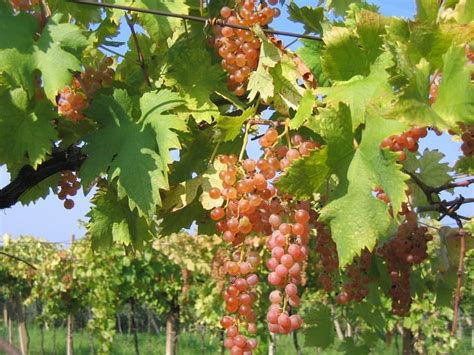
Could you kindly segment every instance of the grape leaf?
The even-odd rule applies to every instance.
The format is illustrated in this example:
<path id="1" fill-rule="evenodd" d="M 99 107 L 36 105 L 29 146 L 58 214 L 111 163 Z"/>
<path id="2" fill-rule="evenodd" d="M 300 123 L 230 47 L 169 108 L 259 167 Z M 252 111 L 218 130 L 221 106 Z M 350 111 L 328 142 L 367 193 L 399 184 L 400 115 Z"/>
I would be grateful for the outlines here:
<path id="1" fill-rule="evenodd" d="M 304 336 L 304 347 L 315 347 L 324 349 L 333 343 L 335 336 L 334 328 L 332 322 L 331 312 L 328 306 L 320 305 L 307 311 L 306 310 L 304 317 L 306 326 L 303 330 Z"/>
<path id="2" fill-rule="evenodd" d="M 323 86 L 328 84 L 328 80 L 323 73 L 321 63 L 321 57 L 320 55 L 324 46 L 323 42 L 302 39 L 303 46 L 299 47 L 296 52 L 296 53 L 304 62 L 310 69 L 317 81 L 319 85 Z"/>
<path id="3" fill-rule="evenodd" d="M 184 24 L 181 19 L 165 16 L 158 16 L 151 14 L 146 14 L 140 13 L 138 17 L 142 26 L 152 38 L 164 43 L 165 39 L 174 35 L 172 34 L 184 32 Z M 114 0 L 115 3 L 147 9 L 157 10 L 170 13 L 183 14 L 189 14 L 189 6 L 187 6 L 185 1 L 181 0 Z"/>
<path id="4" fill-rule="evenodd" d="M 446 156 L 437 150 L 433 150 L 425 149 L 420 159 L 418 159 L 419 169 L 417 175 L 419 179 L 429 186 L 439 186 L 444 184 L 450 181 L 452 177 L 448 174 L 451 170 L 448 163 L 443 163 L 439 162 Z"/>
<path id="5" fill-rule="evenodd" d="M 345 192 L 322 209 L 320 219 L 330 224 L 333 239 L 336 243 L 341 267 L 351 263 L 354 256 L 359 255 L 361 250 L 367 247 L 369 251 L 373 249 L 378 238 L 384 236 L 391 224 L 391 220 L 387 205 L 381 201 L 373 197 L 372 192 L 376 186 L 380 186 L 388 195 L 392 203 L 394 216 L 401 209 L 401 203 L 407 200 L 406 193 L 408 176 L 400 171 L 400 166 L 396 161 L 396 156 L 391 152 L 378 148 L 382 138 L 404 131 L 405 126 L 399 122 L 386 120 L 373 116 L 368 121 L 362 136 L 362 141 L 350 162 L 347 172 L 347 186 L 340 183 L 337 189 Z"/>
<path id="6" fill-rule="evenodd" d="M 467 24 L 474 20 L 474 2 L 471 0 L 459 0 L 454 10 L 454 17 L 458 23 L 463 24 Z"/>
<path id="7" fill-rule="evenodd" d="M 324 9 L 321 7 L 317 7 L 313 8 L 308 6 L 299 7 L 292 1 L 288 6 L 289 19 L 295 22 L 303 23 L 305 32 L 309 32 L 322 33 L 322 28 L 321 23 L 324 19 Z"/>
<path id="8" fill-rule="evenodd" d="M 438 95 L 433 107 L 434 111 L 443 118 L 443 122 L 448 122 L 453 128 L 456 122 L 462 122 L 470 124 L 474 124 L 474 86 L 471 81 L 471 73 L 470 69 L 466 67 L 467 59 L 465 56 L 463 47 L 454 47 L 453 45 L 443 57 L 444 63 L 442 72 L 443 76 L 438 91 Z"/>
<path id="9" fill-rule="evenodd" d="M 344 16 L 346 13 L 349 7 L 352 3 L 361 3 L 361 0 L 355 0 L 357 1 L 351 0 L 327 0 L 327 8 L 329 9 L 333 9 L 336 16 Z"/>
<path id="10" fill-rule="evenodd" d="M 416 0 L 417 12 L 416 19 L 422 22 L 434 23 L 437 19 L 439 8 L 440 8 L 438 0 Z"/>
<path id="11" fill-rule="evenodd" d="M 144 241 L 148 240 L 154 235 L 150 232 L 150 228 L 145 218 L 139 216 L 137 212 L 129 209 L 127 198 L 121 199 L 117 197 L 117 192 L 114 187 L 109 185 L 108 189 L 99 189 L 92 201 L 94 205 L 87 215 L 90 219 L 88 226 L 88 231 L 92 238 L 92 243 L 95 248 L 110 246 L 114 242 L 126 245 L 132 245 L 137 248 L 141 247 Z"/>
<path id="12" fill-rule="evenodd" d="M 329 177 L 331 171 L 327 164 L 327 159 L 328 149 L 324 147 L 319 150 L 312 151 L 309 156 L 294 161 L 291 165 L 279 179 L 277 185 L 279 189 L 292 195 L 297 199 L 302 200 L 308 200 L 312 198 L 314 193 L 316 193 L 327 180 Z"/>
<path id="13" fill-rule="evenodd" d="M 273 105 L 276 110 L 283 114 L 287 114 L 290 108 L 296 110 L 301 100 L 305 90 L 299 86 L 298 81 L 302 79 L 300 74 L 296 67 L 296 65 L 292 59 L 287 55 L 283 55 L 281 61 L 274 67 L 269 69 L 269 72 L 273 79 L 274 83 Z"/>
<path id="14" fill-rule="evenodd" d="M 372 66 L 370 73 L 367 77 L 356 76 L 347 81 L 335 83 L 333 87 L 319 87 L 316 92 L 318 94 L 326 95 L 325 101 L 332 105 L 337 106 L 339 102 L 343 102 L 350 106 L 352 117 L 354 130 L 365 122 L 368 110 L 382 110 L 384 104 L 392 98 L 392 90 L 388 82 L 389 76 L 385 69 L 390 66 L 391 62 L 389 53 L 383 53 Z"/>
<path id="15" fill-rule="evenodd" d="M 347 28 L 335 26 L 324 33 L 324 42 L 326 45 L 321 60 L 324 75 L 333 80 L 346 81 L 357 75 L 368 75 L 370 71 L 368 58 L 365 52 L 358 44 L 357 37 Z"/>
<path id="16" fill-rule="evenodd" d="M 338 111 L 331 109 L 321 109 L 318 116 L 311 116 L 308 126 L 326 140 L 327 146 L 315 151 L 311 152 L 309 156 L 300 159 L 294 162 L 281 176 L 277 184 L 281 190 L 292 194 L 301 199 L 310 199 L 314 194 L 319 192 L 320 189 L 333 172 L 339 176 L 339 186 L 347 186 L 346 175 L 346 171 L 354 153 L 353 140 L 353 136 L 351 128 L 351 119 L 349 109 L 341 103 Z M 304 184 L 300 183 L 305 180 Z"/>
<path id="17" fill-rule="evenodd" d="M 356 16 L 356 29 L 361 45 L 365 49 L 369 62 L 372 63 L 379 57 L 383 50 L 383 36 L 385 33 L 385 28 L 388 24 L 388 20 L 383 16 L 375 12 L 364 10 L 360 10 Z"/>
<path id="18" fill-rule="evenodd" d="M 309 117 L 312 113 L 315 102 L 315 93 L 311 89 L 307 89 L 304 93 L 298 108 L 294 117 L 290 120 L 289 127 L 291 129 L 299 129 Z"/>
<path id="19" fill-rule="evenodd" d="M 474 156 L 462 156 L 456 163 L 454 167 L 454 170 L 460 173 L 467 174 L 471 175 L 474 174 Z"/>
<path id="20" fill-rule="evenodd" d="M 169 59 L 170 67 L 166 75 L 170 85 L 175 85 L 183 96 L 186 101 L 186 106 L 191 114 L 197 122 L 203 121 L 210 122 L 220 114 L 217 107 L 210 98 L 213 93 L 223 87 L 224 72 L 219 65 L 211 63 L 211 58 L 208 52 L 201 46 L 196 46 L 196 41 L 188 37 L 179 41 L 172 46 L 169 51 Z"/>
<path id="21" fill-rule="evenodd" d="M 103 173 L 107 172 L 109 180 L 118 179 L 118 195 L 121 200 L 127 194 L 132 209 L 138 207 L 141 214 L 151 217 L 155 210 L 155 205 L 161 205 L 161 200 L 159 189 L 167 189 L 166 167 L 162 162 L 164 158 L 157 154 L 156 134 L 149 124 L 136 123 L 128 113 L 132 111 L 131 100 L 123 90 L 115 90 L 113 97 L 105 96 L 96 96 L 91 106 L 87 111 L 87 116 L 98 121 L 99 129 L 85 137 L 86 145 L 84 149 L 88 157 L 81 168 L 81 177 L 85 186 L 89 185 L 93 179 Z M 164 135 L 165 142 L 164 146 L 168 145 L 168 135 Z M 173 136 L 173 132 L 167 132 Z"/>
<path id="22" fill-rule="evenodd" d="M 220 141 L 225 142 L 234 140 L 241 132 L 243 123 L 253 116 L 254 116 L 256 112 L 257 106 L 251 106 L 242 112 L 241 116 L 227 116 L 223 115 L 218 117 L 217 122 L 215 128 L 217 132 L 217 140 Z"/>
<path id="23" fill-rule="evenodd" d="M 186 131 L 187 127 L 186 122 L 172 114 L 166 113 L 182 105 L 184 101 L 179 94 L 166 90 L 161 90 L 157 92 L 147 92 L 140 98 L 141 120 L 150 125 L 155 132 L 156 138 L 156 142 L 158 146 L 163 165 L 167 169 L 168 164 L 172 163 L 173 160 L 170 155 L 170 150 L 175 149 L 180 149 L 181 147 L 178 136 L 174 131 Z"/>
<path id="24" fill-rule="evenodd" d="M 52 120 L 56 117 L 52 105 L 46 101 L 37 101 L 35 107 L 30 107 L 30 103 L 28 97 L 27 92 L 22 89 L 18 88 L 5 92 L 0 92 L 0 104 L 1 108 L 0 115 L 0 164 L 6 164 L 10 167 L 17 165 L 20 162 L 25 162 L 31 165 L 35 168 L 43 161 L 45 157 L 51 150 L 53 141 L 57 138 L 57 134 L 53 127 Z"/>
<path id="25" fill-rule="evenodd" d="M 273 96 L 274 90 L 274 84 L 271 76 L 268 71 L 263 65 L 259 64 L 258 69 L 250 74 L 249 81 L 247 87 L 249 91 L 248 98 L 250 101 L 254 100 L 257 95 L 260 94 L 261 99 L 265 102 Z"/>
<path id="26" fill-rule="evenodd" d="M 430 81 L 430 73 L 428 61 L 423 60 L 414 68 L 409 78 L 410 82 L 404 90 L 403 94 L 399 100 L 394 106 L 389 114 L 389 116 L 399 119 L 411 124 L 417 124 L 421 126 L 435 126 L 441 129 L 455 128 L 458 122 L 462 122 L 470 124 L 474 122 L 474 87 L 471 82 L 470 77 L 470 71 L 465 67 L 466 61 L 463 48 L 452 46 L 444 57 L 444 63 L 442 80 L 439 86 L 437 98 L 433 106 L 430 106 L 428 100 L 428 93 Z"/>
<path id="27" fill-rule="evenodd" d="M 82 32 L 76 25 L 69 23 L 60 23 L 64 15 L 56 14 L 49 19 L 38 40 L 34 41 L 34 35 L 37 31 L 37 25 L 32 17 L 26 14 L 14 16 L 2 6 L 0 10 L 0 49 L 3 53 L 0 57 L 0 72 L 4 72 L 16 82 L 27 89 L 30 97 L 34 91 L 34 71 L 37 69 L 41 71 L 45 93 L 50 100 L 54 102 L 57 92 L 65 86 L 71 84 L 72 71 L 77 71 L 81 69 L 80 50 L 87 45 L 87 41 Z M 17 29 L 12 34 L 11 28 Z"/>

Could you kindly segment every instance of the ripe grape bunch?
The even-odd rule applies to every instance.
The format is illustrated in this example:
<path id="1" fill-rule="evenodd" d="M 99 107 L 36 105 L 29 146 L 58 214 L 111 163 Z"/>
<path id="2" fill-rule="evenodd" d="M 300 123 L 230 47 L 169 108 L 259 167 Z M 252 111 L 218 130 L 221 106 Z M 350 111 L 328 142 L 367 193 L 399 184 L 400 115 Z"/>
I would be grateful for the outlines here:
<path id="1" fill-rule="evenodd" d="M 461 138 L 463 142 L 461 146 L 462 153 L 466 156 L 470 156 L 474 155 L 474 125 L 470 125 L 472 126 L 465 126 L 461 128 L 463 128 L 463 132 L 461 136 Z"/>
<path id="2" fill-rule="evenodd" d="M 336 298 L 336 302 L 339 304 L 344 304 L 350 301 L 361 302 L 369 293 L 368 287 L 369 281 L 368 272 L 372 262 L 372 258 L 373 254 L 365 248 L 360 257 L 357 257 L 347 270 L 347 276 L 349 280 L 344 283 L 343 290 Z"/>
<path id="3" fill-rule="evenodd" d="M 257 68 L 260 50 L 261 42 L 251 31 L 242 29 L 235 29 L 225 25 L 226 24 L 245 26 L 250 27 L 257 24 L 264 26 L 272 22 L 273 18 L 280 16 L 280 10 L 277 8 L 271 8 L 263 1 L 257 6 L 255 0 L 237 0 L 235 10 L 225 6 L 219 11 L 224 25 L 213 25 L 213 31 L 216 37 L 212 42 L 222 60 L 221 64 L 225 71 L 229 72 L 228 83 L 229 89 L 239 96 L 244 95 L 250 73 Z M 278 0 L 269 0 L 268 3 L 272 5 L 276 5 Z"/>
<path id="4" fill-rule="evenodd" d="M 88 100 L 90 100 L 95 92 L 102 87 L 111 87 L 115 71 L 109 67 L 113 64 L 113 59 L 108 57 L 103 60 L 98 69 L 96 69 L 89 67 L 83 72 L 73 78 L 71 86 L 67 86 L 60 91 L 57 98 L 58 112 L 68 119 L 75 122 L 83 120 L 85 117 L 83 112 L 88 106 Z"/>
<path id="5" fill-rule="evenodd" d="M 272 332 L 285 334 L 301 326 L 302 321 L 299 315 L 289 315 L 287 306 L 296 307 L 300 304 L 297 285 L 301 283 L 302 264 L 308 254 L 309 225 L 310 215 L 309 204 L 295 201 L 289 196 L 280 194 L 274 185 L 275 180 L 294 160 L 306 155 L 319 146 L 316 142 L 303 140 L 298 134 L 291 141 L 294 147 L 290 148 L 279 143 L 280 136 L 275 128 L 269 128 L 259 142 L 265 154 L 256 161 L 250 158 L 239 161 L 236 155 L 222 155 L 217 158 L 225 167 L 219 174 L 223 188 L 213 187 L 208 192 L 212 199 L 224 198 L 224 205 L 213 209 L 209 215 L 216 223 L 216 227 L 223 235 L 223 240 L 232 245 L 235 250 L 232 259 L 225 264 L 226 273 L 230 275 L 230 284 L 225 291 L 224 296 L 227 312 L 235 315 L 223 317 L 221 324 L 226 329 L 227 337 L 224 345 L 233 353 L 251 352 L 257 344 L 253 339 L 247 339 L 242 333 L 244 324 L 249 334 L 256 334 L 255 314 L 251 309 L 255 299 L 255 287 L 258 283 L 258 277 L 255 272 L 260 261 L 259 255 L 249 249 L 247 241 L 259 236 L 266 236 L 266 244 L 271 252 L 271 257 L 266 264 L 270 271 L 268 278 L 269 284 L 278 288 L 270 294 L 271 305 L 268 314 L 269 327 Z"/>
<path id="6" fill-rule="evenodd" d="M 395 135 L 385 138 L 380 145 L 380 149 L 388 148 L 392 151 L 397 153 L 398 157 L 398 161 L 402 161 L 406 159 L 406 152 L 403 150 L 406 149 L 411 152 L 416 152 L 418 149 L 418 142 L 420 138 L 426 137 L 427 133 L 427 129 L 424 127 L 414 127 L 409 130 L 398 135 Z"/>
<path id="7" fill-rule="evenodd" d="M 427 242 L 432 240 L 432 236 L 427 233 L 427 228 L 423 226 L 418 226 L 415 213 L 404 206 L 402 213 L 405 215 L 405 222 L 399 226 L 396 236 L 379 248 L 378 252 L 386 262 L 392 286 L 389 292 L 389 294 L 392 299 L 392 312 L 396 315 L 402 316 L 408 313 L 411 305 L 410 282 L 410 272 L 413 265 L 418 265 L 427 259 Z"/>
<path id="8" fill-rule="evenodd" d="M 337 250 L 335 243 L 331 237 L 331 233 L 329 228 L 325 224 L 318 222 L 316 225 L 317 234 L 316 245 L 316 250 L 320 256 L 320 261 L 322 265 L 323 270 L 319 276 L 318 281 L 322 284 L 323 288 L 326 292 L 331 292 L 333 289 L 333 274 L 338 270 L 339 264 Z"/>
<path id="9" fill-rule="evenodd" d="M 28 11 L 34 6 L 38 4 L 38 0 L 10 0 L 10 2 L 13 8 L 18 11 Z"/>
<path id="10" fill-rule="evenodd" d="M 59 185 L 61 189 L 58 194 L 58 198 L 61 200 L 64 200 L 64 207 L 67 209 L 72 209 L 74 206 L 74 201 L 67 196 L 75 196 L 81 185 L 77 179 L 77 175 L 73 172 L 68 170 L 64 170 L 61 174 Z"/>

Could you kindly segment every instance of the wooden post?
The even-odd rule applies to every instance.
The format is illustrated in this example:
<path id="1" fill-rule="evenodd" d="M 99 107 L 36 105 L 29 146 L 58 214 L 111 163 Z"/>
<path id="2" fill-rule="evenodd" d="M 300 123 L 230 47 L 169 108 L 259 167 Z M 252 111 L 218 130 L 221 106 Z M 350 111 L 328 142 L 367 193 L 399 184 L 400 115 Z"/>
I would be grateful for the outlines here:
<path id="1" fill-rule="evenodd" d="M 274 333 L 270 333 L 270 340 L 268 350 L 268 355 L 276 355 L 276 337 Z"/>
<path id="2" fill-rule="evenodd" d="M 414 350 L 414 338 L 413 334 L 411 330 L 407 328 L 403 328 L 403 355 L 411 355 L 415 353 Z"/>
<path id="3" fill-rule="evenodd" d="M 74 341 L 73 337 L 74 331 L 74 315 L 70 314 L 69 314 L 67 318 L 67 355 L 73 355 L 74 353 Z"/>
<path id="4" fill-rule="evenodd" d="M 23 355 L 28 355 L 28 349 L 29 341 L 27 328 L 26 323 L 26 319 L 23 305 L 20 293 L 16 293 L 15 298 L 15 305 L 18 323 L 18 331 L 20 343 L 20 350 Z"/>
<path id="5" fill-rule="evenodd" d="M 136 317 L 136 308 L 135 299 L 132 297 L 129 302 L 130 302 L 131 320 L 130 328 L 133 333 L 134 338 L 134 342 L 135 354 L 139 355 L 139 347 L 137 330 Z"/>
<path id="6" fill-rule="evenodd" d="M 171 308 L 167 318 L 166 327 L 166 355 L 177 355 L 177 347 L 179 327 L 179 307 L 174 301 L 170 308 Z"/>
<path id="7" fill-rule="evenodd" d="M 293 342 L 295 349 L 297 355 L 302 355 L 302 351 L 298 342 L 297 332 L 295 329 L 292 333 Z"/>
<path id="8" fill-rule="evenodd" d="M 67 355 L 73 355 L 74 353 L 74 315 L 72 314 L 68 314 L 67 319 Z M 71 243 L 70 247 L 72 252 L 72 250 L 75 240 L 75 236 L 73 235 L 75 234 L 71 235 Z"/>

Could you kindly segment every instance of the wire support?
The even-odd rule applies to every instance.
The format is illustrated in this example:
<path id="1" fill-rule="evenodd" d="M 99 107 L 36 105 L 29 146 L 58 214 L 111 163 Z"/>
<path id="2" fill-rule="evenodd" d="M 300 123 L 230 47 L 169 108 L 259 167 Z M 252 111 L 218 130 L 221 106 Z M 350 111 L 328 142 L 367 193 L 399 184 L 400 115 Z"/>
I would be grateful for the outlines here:
<path id="1" fill-rule="evenodd" d="M 233 24 L 229 24 L 219 19 L 210 19 L 205 17 L 181 14 L 151 9 L 146 9 L 114 4 L 102 3 L 94 1 L 82 0 L 66 0 L 69 2 L 81 5 L 84 5 L 123 10 L 129 12 L 134 12 L 150 14 L 158 16 L 171 17 L 209 24 L 211 23 L 236 29 L 251 30 L 251 27 Z M 262 29 L 264 33 L 297 38 L 300 39 L 305 39 L 317 41 L 324 41 L 321 37 L 284 31 L 269 29 Z"/>

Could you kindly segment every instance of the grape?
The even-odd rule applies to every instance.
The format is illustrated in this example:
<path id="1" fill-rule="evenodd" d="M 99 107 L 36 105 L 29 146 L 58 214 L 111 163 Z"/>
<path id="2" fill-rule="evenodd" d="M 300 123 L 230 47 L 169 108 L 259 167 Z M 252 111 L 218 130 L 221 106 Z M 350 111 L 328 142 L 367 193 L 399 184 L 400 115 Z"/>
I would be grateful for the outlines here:
<path id="1" fill-rule="evenodd" d="M 426 137 L 427 133 L 427 129 L 423 127 L 414 127 L 409 130 L 401 134 L 388 137 L 384 139 L 380 145 L 380 149 L 388 148 L 392 151 L 397 153 L 399 162 L 406 159 L 406 154 L 404 150 L 405 149 L 411 152 L 416 152 L 418 149 L 418 139 Z"/>
<path id="2" fill-rule="evenodd" d="M 74 200 L 66 198 L 69 196 L 75 196 L 78 190 L 81 186 L 77 179 L 77 175 L 74 172 L 65 170 L 61 174 L 59 184 L 60 190 L 57 197 L 61 200 L 64 200 L 64 207 L 67 209 L 72 209 L 74 206 Z"/>
<path id="3" fill-rule="evenodd" d="M 427 249 L 427 242 L 431 240 L 432 236 L 427 233 L 427 228 L 418 226 L 416 220 L 416 214 L 408 209 L 405 204 L 401 214 L 405 215 L 405 221 L 399 227 L 396 236 L 384 244 L 378 251 L 387 264 L 387 268 L 392 285 L 389 294 L 392 299 L 392 313 L 401 316 L 408 313 L 411 305 L 410 282 L 410 271 L 413 265 L 419 264 L 428 258 Z"/>

